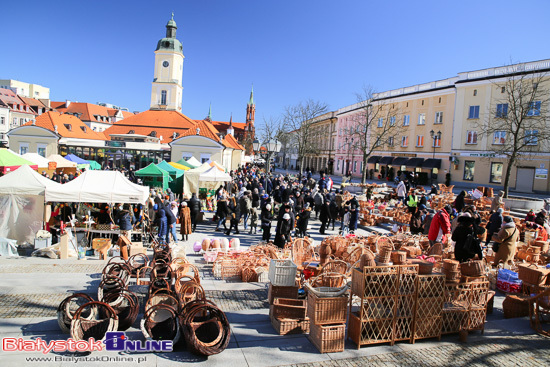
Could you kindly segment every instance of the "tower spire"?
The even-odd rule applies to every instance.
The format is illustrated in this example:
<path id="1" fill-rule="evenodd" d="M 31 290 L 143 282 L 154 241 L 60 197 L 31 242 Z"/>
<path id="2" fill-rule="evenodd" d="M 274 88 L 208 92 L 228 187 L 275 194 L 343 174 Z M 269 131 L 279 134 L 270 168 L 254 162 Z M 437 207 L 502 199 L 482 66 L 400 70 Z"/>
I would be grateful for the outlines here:
<path id="1" fill-rule="evenodd" d="M 249 103 L 247 104 L 252 105 L 254 104 L 253 97 L 253 84 L 252 84 L 250 96 Z"/>
<path id="2" fill-rule="evenodd" d="M 212 106 L 211 102 L 210 102 L 208 115 L 206 119 L 206 120 L 211 121 L 212 121 L 212 117 L 211 104 Z"/>
<path id="3" fill-rule="evenodd" d="M 231 113 L 229 125 L 231 127 L 233 127 L 232 118 L 232 113 Z"/>

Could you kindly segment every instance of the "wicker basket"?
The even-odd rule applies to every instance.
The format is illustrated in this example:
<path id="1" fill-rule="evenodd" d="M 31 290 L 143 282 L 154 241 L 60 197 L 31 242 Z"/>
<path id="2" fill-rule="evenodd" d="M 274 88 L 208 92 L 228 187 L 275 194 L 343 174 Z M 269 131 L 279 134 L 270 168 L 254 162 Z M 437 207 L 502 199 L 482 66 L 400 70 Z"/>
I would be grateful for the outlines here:
<path id="1" fill-rule="evenodd" d="M 297 299 L 298 295 L 299 286 L 295 285 L 291 286 L 275 286 L 270 283 L 268 290 L 268 301 L 271 306 L 276 298 Z"/>
<path id="2" fill-rule="evenodd" d="M 393 263 L 397 265 L 406 263 L 407 252 L 403 251 L 393 251 L 391 254 L 391 259 Z"/>
<path id="3" fill-rule="evenodd" d="M 507 295 L 504 301 L 502 306 L 503 308 L 504 318 L 515 318 L 529 316 L 529 302 L 528 300 L 529 296 L 523 295 Z"/>
<path id="4" fill-rule="evenodd" d="M 276 332 L 280 335 L 299 334 L 306 333 L 310 333 L 310 322 L 308 318 L 302 319 L 279 319 L 271 316 L 271 323 Z"/>
<path id="5" fill-rule="evenodd" d="M 345 337 L 345 324 L 317 325 L 311 324 L 310 329 L 309 340 L 316 346 L 320 353 L 332 353 L 344 351 Z"/>
<path id="6" fill-rule="evenodd" d="M 446 281 L 450 283 L 459 282 L 461 277 L 461 273 L 460 270 L 455 271 L 451 271 L 446 269 L 443 269 L 446 279 Z"/>
<path id="7" fill-rule="evenodd" d="M 415 259 L 411 260 L 412 264 L 417 264 L 418 266 L 418 274 L 423 275 L 427 275 L 432 274 L 434 263 L 431 262 L 418 259 Z"/>
<path id="8" fill-rule="evenodd" d="M 444 259 L 443 262 L 443 269 L 449 271 L 455 272 L 458 271 L 459 267 L 459 261 L 448 259 Z"/>
<path id="9" fill-rule="evenodd" d="M 538 266 L 534 264 L 529 265 L 519 264 L 518 267 L 518 278 L 524 282 L 535 285 L 539 285 L 547 283 L 548 276 L 550 273 L 550 269 L 543 268 Z"/>
<path id="10" fill-rule="evenodd" d="M 275 299 L 270 311 L 271 315 L 275 318 L 286 319 L 304 319 L 306 316 L 306 300 L 290 299 L 280 298 Z"/>
<path id="11" fill-rule="evenodd" d="M 297 266 L 290 260 L 285 260 L 271 259 L 269 270 L 269 275 L 268 277 L 271 283 L 276 286 L 293 286 L 296 280 Z"/>
<path id="12" fill-rule="evenodd" d="M 307 315 L 309 318 L 312 325 L 321 325 L 341 323 L 345 323 L 347 316 L 348 297 L 344 295 L 340 297 L 331 297 L 321 298 L 310 292 L 308 292 L 307 307 Z"/>
<path id="13" fill-rule="evenodd" d="M 461 273 L 466 276 L 473 277 L 479 277 L 483 275 L 484 275 L 485 269 L 484 262 L 481 260 L 471 260 L 467 262 L 465 262 L 460 264 Z"/>
<path id="14" fill-rule="evenodd" d="M 382 246 L 379 250 L 379 252 L 377 258 L 378 263 L 388 263 L 390 262 L 392 250 L 391 247 L 387 246 Z"/>

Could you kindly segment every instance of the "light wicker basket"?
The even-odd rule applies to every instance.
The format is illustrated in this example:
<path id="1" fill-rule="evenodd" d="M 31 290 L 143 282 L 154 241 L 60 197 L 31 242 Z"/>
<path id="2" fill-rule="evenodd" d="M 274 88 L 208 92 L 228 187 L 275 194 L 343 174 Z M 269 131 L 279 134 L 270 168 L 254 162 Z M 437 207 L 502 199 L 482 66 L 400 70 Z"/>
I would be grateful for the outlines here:
<path id="1" fill-rule="evenodd" d="M 296 280 L 297 266 L 290 260 L 284 260 L 272 259 L 270 263 L 269 270 L 269 275 L 268 277 L 271 283 L 275 286 L 294 286 Z"/>
<path id="2" fill-rule="evenodd" d="M 312 343 L 316 346 L 320 353 L 329 353 L 342 352 L 344 351 L 345 337 L 345 331 L 346 325 L 345 324 L 317 325 L 311 324 L 309 338 Z"/>

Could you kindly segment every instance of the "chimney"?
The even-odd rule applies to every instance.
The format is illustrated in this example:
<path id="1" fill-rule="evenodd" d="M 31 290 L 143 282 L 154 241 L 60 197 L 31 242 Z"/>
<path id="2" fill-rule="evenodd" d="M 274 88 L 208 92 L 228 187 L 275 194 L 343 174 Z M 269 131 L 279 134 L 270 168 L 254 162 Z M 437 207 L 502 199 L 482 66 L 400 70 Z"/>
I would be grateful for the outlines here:
<path id="1" fill-rule="evenodd" d="M 66 109 L 67 108 L 70 106 L 71 102 L 70 100 L 66 100 L 65 105 Z"/>
<path id="2" fill-rule="evenodd" d="M 196 135 L 200 135 L 200 128 L 196 128 Z"/>

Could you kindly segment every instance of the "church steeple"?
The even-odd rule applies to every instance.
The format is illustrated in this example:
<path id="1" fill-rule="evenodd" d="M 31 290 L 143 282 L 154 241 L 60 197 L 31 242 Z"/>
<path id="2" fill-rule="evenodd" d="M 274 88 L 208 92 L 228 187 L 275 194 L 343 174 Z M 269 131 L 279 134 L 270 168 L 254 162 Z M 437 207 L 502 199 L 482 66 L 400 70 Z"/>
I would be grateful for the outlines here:
<path id="1" fill-rule="evenodd" d="M 210 102 L 208 114 L 206 118 L 204 119 L 210 122 L 212 121 L 212 113 L 211 104 Z"/>
<path id="2" fill-rule="evenodd" d="M 249 101 L 247 105 L 246 115 L 245 130 L 245 139 L 250 136 L 252 140 L 254 139 L 255 131 L 254 127 L 255 113 L 255 106 L 253 96 L 253 84 L 252 86 Z"/>
<path id="3" fill-rule="evenodd" d="M 233 136 L 235 135 L 234 132 L 234 130 L 232 120 L 232 114 L 231 114 L 229 123 L 229 127 L 226 132 L 229 136 L 229 134 Z"/>
<path id="4" fill-rule="evenodd" d="M 151 109 L 160 109 L 182 111 L 182 80 L 184 56 L 181 42 L 176 37 L 177 25 L 173 18 L 174 13 L 166 25 L 166 37 L 159 40 L 155 52 L 155 62 L 154 75 L 151 96 Z"/>

